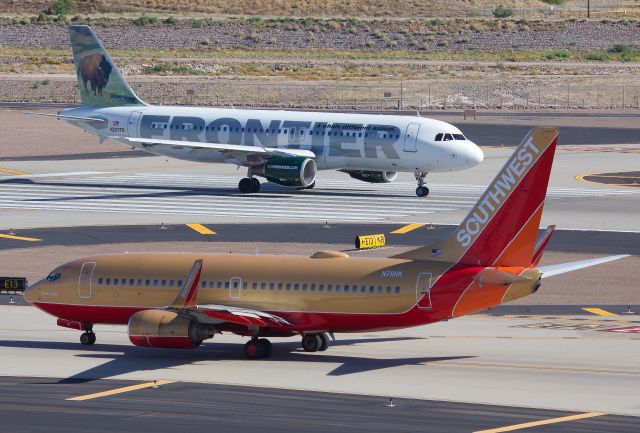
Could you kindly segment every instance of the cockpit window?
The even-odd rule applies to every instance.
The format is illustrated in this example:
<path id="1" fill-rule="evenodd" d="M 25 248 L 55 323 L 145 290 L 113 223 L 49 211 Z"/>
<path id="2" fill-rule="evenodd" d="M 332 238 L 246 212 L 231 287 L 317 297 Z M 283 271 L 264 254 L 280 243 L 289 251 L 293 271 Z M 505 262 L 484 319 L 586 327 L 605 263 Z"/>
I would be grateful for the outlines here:
<path id="1" fill-rule="evenodd" d="M 442 141 L 443 135 L 445 134 L 441 133 L 438 133 L 435 137 L 435 141 Z"/>
<path id="2" fill-rule="evenodd" d="M 453 140 L 453 138 L 451 134 L 447 133 L 444 136 L 444 141 L 449 141 Z"/>
<path id="3" fill-rule="evenodd" d="M 61 278 L 61 276 L 60 272 L 54 272 L 56 273 L 51 272 L 46 278 L 47 281 L 53 281 L 57 280 Z"/>
<path id="4" fill-rule="evenodd" d="M 461 134 L 453 134 L 454 139 L 457 140 L 463 140 L 463 141 L 467 139 Z"/>

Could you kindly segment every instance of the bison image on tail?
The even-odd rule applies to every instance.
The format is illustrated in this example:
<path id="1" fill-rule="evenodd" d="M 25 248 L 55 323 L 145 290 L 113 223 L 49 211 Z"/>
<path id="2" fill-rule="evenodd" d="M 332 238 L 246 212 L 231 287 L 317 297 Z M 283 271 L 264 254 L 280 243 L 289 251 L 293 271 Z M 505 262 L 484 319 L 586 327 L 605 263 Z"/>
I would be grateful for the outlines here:
<path id="1" fill-rule="evenodd" d="M 112 67 L 103 54 L 92 54 L 86 56 L 81 59 L 78 72 L 82 80 L 85 91 L 88 91 L 87 86 L 87 82 L 90 82 L 93 94 L 102 96 L 102 91 L 108 82 Z"/>

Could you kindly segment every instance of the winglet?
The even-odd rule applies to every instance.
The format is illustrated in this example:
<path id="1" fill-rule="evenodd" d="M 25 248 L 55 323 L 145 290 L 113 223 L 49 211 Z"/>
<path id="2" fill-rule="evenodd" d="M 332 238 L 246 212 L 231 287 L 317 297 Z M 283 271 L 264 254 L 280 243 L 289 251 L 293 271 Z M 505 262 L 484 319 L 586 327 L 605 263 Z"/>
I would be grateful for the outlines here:
<path id="1" fill-rule="evenodd" d="M 203 263 L 203 259 L 197 259 L 194 263 L 184 283 L 172 305 L 174 307 L 194 307 L 199 285 Z"/>
<path id="2" fill-rule="evenodd" d="M 532 261 L 532 266 L 536 268 L 539 263 L 542 255 L 546 248 L 555 229 L 556 225 L 551 225 L 547 227 L 547 228 L 538 239 L 535 246 Z"/>

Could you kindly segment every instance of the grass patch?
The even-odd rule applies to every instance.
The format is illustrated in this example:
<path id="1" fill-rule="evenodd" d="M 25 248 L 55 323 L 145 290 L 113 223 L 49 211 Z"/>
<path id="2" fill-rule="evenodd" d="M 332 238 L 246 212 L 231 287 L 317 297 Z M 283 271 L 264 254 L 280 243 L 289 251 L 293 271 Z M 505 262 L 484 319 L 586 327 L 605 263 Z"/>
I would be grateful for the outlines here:
<path id="1" fill-rule="evenodd" d="M 142 70 L 143 74 L 148 75 L 202 75 L 206 73 L 201 70 L 188 65 L 183 65 L 168 63 L 158 63 L 158 64 L 143 67 Z"/>

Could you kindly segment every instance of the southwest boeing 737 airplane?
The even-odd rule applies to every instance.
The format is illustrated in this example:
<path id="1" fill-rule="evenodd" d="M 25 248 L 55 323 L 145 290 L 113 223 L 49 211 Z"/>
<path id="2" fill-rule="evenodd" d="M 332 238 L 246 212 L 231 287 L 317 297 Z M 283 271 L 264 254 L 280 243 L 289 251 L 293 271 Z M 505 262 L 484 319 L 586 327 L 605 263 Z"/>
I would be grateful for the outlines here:
<path id="1" fill-rule="evenodd" d="M 479 311 L 532 294 L 540 287 L 542 276 L 550 276 L 625 257 L 616 256 L 537 268 L 554 226 L 537 236 L 558 134 L 557 128 L 537 128 L 528 134 L 462 222 L 446 240 L 387 258 L 354 258 L 337 251 L 321 251 L 310 256 L 244 255 L 180 253 L 124 253 L 85 257 L 60 266 L 24 292 L 24 297 L 29 303 L 57 317 L 60 326 L 84 331 L 80 339 L 83 345 L 95 343 L 94 324 L 126 325 L 131 343 L 140 346 L 163 348 L 195 348 L 218 333 L 227 332 L 250 337 L 245 346 L 245 354 L 249 359 L 267 358 L 273 348 L 267 337 L 301 336 L 304 351 L 326 350 L 330 342 L 327 334 L 397 329 L 442 321 Z"/>
<path id="2" fill-rule="evenodd" d="M 483 152 L 454 126 L 444 122 L 420 117 L 364 114 L 206 108 L 148 105 L 136 96 L 92 30 L 86 26 L 70 26 L 70 35 L 82 106 L 58 112 L 58 117 L 99 137 L 100 141 L 111 139 L 154 154 L 198 162 L 227 162 L 248 168 L 248 175 L 238 183 L 241 193 L 259 192 L 260 187 L 259 176 L 278 184 L 304 189 L 314 187 L 318 170 L 340 170 L 361 181 L 383 183 L 394 181 L 398 172 L 413 172 L 418 182 L 416 194 L 425 197 L 429 192 L 424 180 L 427 172 L 444 172 L 462 170 L 479 164 L 483 159 Z"/>

